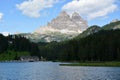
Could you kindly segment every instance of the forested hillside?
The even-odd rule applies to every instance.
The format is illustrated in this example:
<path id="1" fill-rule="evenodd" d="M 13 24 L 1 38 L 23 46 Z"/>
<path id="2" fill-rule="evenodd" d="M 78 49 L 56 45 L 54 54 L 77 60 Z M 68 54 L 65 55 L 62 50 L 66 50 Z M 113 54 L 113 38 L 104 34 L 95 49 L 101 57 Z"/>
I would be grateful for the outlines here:
<path id="1" fill-rule="evenodd" d="M 64 42 L 59 43 L 55 42 L 53 42 L 43 46 L 39 46 L 40 51 L 42 56 L 47 58 L 49 60 L 54 60 L 71 61 L 119 61 L 120 59 L 120 30 L 102 30 L 98 32 L 88 36 L 84 38 L 79 38 Z"/>
<path id="2" fill-rule="evenodd" d="M 0 35 L 0 60 L 12 60 L 19 59 L 20 56 L 31 56 L 29 55 L 33 56 L 36 55 L 34 56 L 39 56 L 39 49 L 37 44 L 35 43 L 30 42 L 29 40 L 25 38 L 20 36 L 12 35 L 6 37 L 1 34 Z"/>
<path id="3" fill-rule="evenodd" d="M 38 42 L 40 43 L 35 43 L 31 42 L 27 39 L 23 37 L 14 35 L 6 37 L 0 34 L 0 60 L 12 60 L 19 59 L 20 56 L 37 56 L 40 58 L 41 56 L 46 59 L 49 60 L 56 61 L 54 60 L 63 61 L 99 61 L 120 61 L 120 30 L 118 29 L 114 29 L 116 30 L 101 30 L 97 32 L 91 34 L 87 36 L 82 38 L 78 36 L 75 38 L 71 40 L 60 42 L 53 41 L 53 42 L 48 43 Z"/>

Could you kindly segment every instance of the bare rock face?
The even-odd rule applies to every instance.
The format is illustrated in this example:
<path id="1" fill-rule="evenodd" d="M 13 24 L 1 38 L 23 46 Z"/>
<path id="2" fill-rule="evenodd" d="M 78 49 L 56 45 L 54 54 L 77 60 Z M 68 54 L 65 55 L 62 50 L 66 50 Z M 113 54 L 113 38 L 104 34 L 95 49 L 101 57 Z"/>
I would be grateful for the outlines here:
<path id="1" fill-rule="evenodd" d="M 43 27 L 38 28 L 34 33 L 32 33 L 33 38 L 32 36 L 31 38 L 31 35 L 27 37 L 29 38 L 33 41 L 36 42 L 43 41 L 47 42 L 56 41 L 60 42 L 61 41 L 67 40 L 73 38 L 81 33 L 88 28 L 87 22 L 77 13 L 76 12 L 71 15 L 72 16 L 68 15 L 65 11 L 62 11 L 59 15 L 45 26 Z"/>
<path id="2" fill-rule="evenodd" d="M 59 14 L 61 15 L 58 15 L 58 17 L 52 20 L 47 26 L 50 26 L 55 29 L 62 30 L 62 29 L 73 30 L 73 27 L 76 27 L 76 23 L 75 25 L 74 23 L 71 19 L 69 15 L 65 12 L 64 11 Z"/>
<path id="3" fill-rule="evenodd" d="M 87 29 L 88 28 L 87 21 L 84 20 L 78 13 L 74 12 L 72 15 L 72 19 L 71 17 L 72 21 L 76 24 L 78 30 L 83 31 Z"/>
<path id="4" fill-rule="evenodd" d="M 83 31 L 87 29 L 88 27 L 87 22 L 81 18 L 79 14 L 75 12 L 76 13 L 73 13 L 71 17 L 64 11 L 60 13 L 57 18 L 53 19 L 50 23 L 49 22 L 47 26 L 50 26 L 55 29 L 61 30 L 65 29 L 63 30 L 77 31 L 78 33 Z"/>
<path id="5" fill-rule="evenodd" d="M 83 20 L 77 12 L 74 12 L 72 15 L 72 20 L 75 21 L 83 21 Z"/>
<path id="6" fill-rule="evenodd" d="M 61 18 L 65 19 L 66 18 L 70 18 L 70 16 L 64 11 L 62 11 L 58 16 L 57 18 Z"/>

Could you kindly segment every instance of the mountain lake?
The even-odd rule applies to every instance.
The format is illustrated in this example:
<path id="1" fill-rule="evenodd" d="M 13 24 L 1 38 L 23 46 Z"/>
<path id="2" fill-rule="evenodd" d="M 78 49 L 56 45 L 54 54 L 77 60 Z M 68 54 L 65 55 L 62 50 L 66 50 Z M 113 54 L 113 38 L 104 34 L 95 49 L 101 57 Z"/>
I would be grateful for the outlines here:
<path id="1" fill-rule="evenodd" d="M 79 66 L 59 66 L 60 62 L 5 62 L 7 63 L 1 62 L 0 65 L 0 80 L 120 80 L 120 67 L 87 67 L 81 66 L 83 67 Z"/>

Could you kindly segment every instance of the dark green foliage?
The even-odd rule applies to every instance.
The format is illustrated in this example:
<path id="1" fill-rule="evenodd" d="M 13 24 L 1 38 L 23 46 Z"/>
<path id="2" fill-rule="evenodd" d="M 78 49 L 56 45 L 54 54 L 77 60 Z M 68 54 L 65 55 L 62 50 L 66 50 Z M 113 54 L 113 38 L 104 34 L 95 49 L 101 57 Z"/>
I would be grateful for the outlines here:
<path id="1" fill-rule="evenodd" d="M 6 37 L 1 34 L 0 35 L 0 57 L 4 57 L 2 56 L 6 57 L 6 56 L 9 58 L 5 58 L 10 60 L 11 59 L 15 59 L 15 60 L 19 58 L 17 57 L 21 57 L 17 55 L 21 55 L 20 54 L 20 51 L 22 55 L 20 56 L 22 56 L 26 55 L 26 52 L 30 53 L 28 54 L 34 56 L 39 56 L 40 57 L 38 45 L 35 43 L 30 42 L 29 40 L 23 37 L 15 35 L 10 35 Z M 8 57 L 11 56 L 11 58 Z M 5 59 L 0 59 L 3 60 Z M 17 54 L 18 52 L 19 54 Z"/>
<path id="2" fill-rule="evenodd" d="M 97 66 L 96 67 L 100 66 L 101 68 L 101 66 L 106 67 L 120 67 L 120 62 L 114 61 L 108 62 L 102 61 L 104 62 L 93 62 L 89 61 L 91 62 L 82 62 L 78 63 L 64 64 L 59 64 L 62 66 L 95 66 L 93 67 Z"/>
<path id="3" fill-rule="evenodd" d="M 43 46 L 39 45 L 41 55 L 44 57 L 46 57 L 47 60 L 52 60 L 69 61 L 84 61 L 82 62 L 89 61 L 119 61 L 120 59 L 120 30 L 110 30 L 108 31 L 102 30 L 98 32 L 90 35 L 86 37 L 82 38 L 76 38 L 72 40 L 58 43 L 56 42 L 52 42 L 47 44 Z"/>
<path id="4" fill-rule="evenodd" d="M 106 30 L 110 30 L 115 28 L 114 27 L 119 25 L 120 27 L 120 21 L 116 21 L 118 22 L 113 22 L 103 26 L 102 29 Z"/>
<path id="5" fill-rule="evenodd" d="M 7 50 L 8 46 L 8 42 L 6 38 L 1 34 L 0 35 L 0 53 L 1 53 Z"/>
<path id="6" fill-rule="evenodd" d="M 87 36 L 95 33 L 101 30 L 101 27 L 96 25 L 92 25 L 94 26 L 90 26 L 88 29 L 84 31 L 75 38 L 83 38 Z"/>
<path id="7" fill-rule="evenodd" d="M 48 59 L 46 60 L 51 60 L 56 61 L 54 60 L 67 61 L 84 61 L 82 62 L 89 61 L 120 61 L 120 30 L 116 30 L 119 29 L 120 29 L 120 21 L 116 21 L 118 22 L 113 22 L 106 25 L 101 28 L 99 26 L 95 25 L 90 27 L 82 33 L 75 38 L 71 40 L 60 42 L 55 42 L 55 41 L 48 43 L 41 42 L 37 43 L 33 43 L 29 41 L 29 40 L 22 36 L 27 35 L 30 33 L 26 34 L 16 35 L 10 35 L 6 37 L 1 34 L 0 35 L 0 60 L 6 60 L 17 59 L 21 56 L 28 55 L 41 57 Z M 62 36 L 62 38 L 66 38 L 66 35 L 58 35 L 60 34 L 58 33 L 54 33 L 52 34 L 56 34 L 55 37 L 57 36 L 58 38 L 55 38 L 58 40 L 59 37 L 60 36 Z M 51 37 L 53 37 L 52 35 Z"/>
<path id="8" fill-rule="evenodd" d="M 32 44 L 28 47 L 30 47 L 31 56 L 39 56 L 40 57 L 39 49 L 37 44 L 35 43 L 30 43 Z"/>

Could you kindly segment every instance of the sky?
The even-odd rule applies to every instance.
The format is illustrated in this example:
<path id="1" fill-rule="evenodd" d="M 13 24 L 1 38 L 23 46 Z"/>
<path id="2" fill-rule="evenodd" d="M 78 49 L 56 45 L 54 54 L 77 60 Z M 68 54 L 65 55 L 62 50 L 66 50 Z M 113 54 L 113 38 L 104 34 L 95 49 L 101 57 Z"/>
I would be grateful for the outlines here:
<path id="1" fill-rule="evenodd" d="M 43 26 L 47 25 L 47 23 L 51 21 L 54 18 L 58 16 L 61 11 L 65 11 L 69 14 L 71 14 L 74 12 L 78 12 L 83 19 L 87 20 L 89 26 L 96 25 L 102 26 L 106 24 L 111 23 L 109 22 L 115 19 L 119 19 L 120 21 L 120 0 L 0 0 L 0 33 L 4 33 L 5 34 L 9 32 L 10 33 L 17 33 L 19 32 L 24 33 L 33 32 L 40 27 Z"/>

